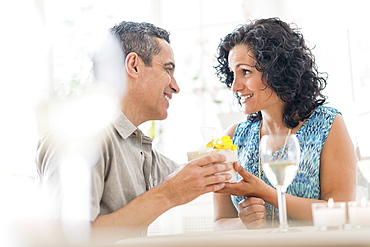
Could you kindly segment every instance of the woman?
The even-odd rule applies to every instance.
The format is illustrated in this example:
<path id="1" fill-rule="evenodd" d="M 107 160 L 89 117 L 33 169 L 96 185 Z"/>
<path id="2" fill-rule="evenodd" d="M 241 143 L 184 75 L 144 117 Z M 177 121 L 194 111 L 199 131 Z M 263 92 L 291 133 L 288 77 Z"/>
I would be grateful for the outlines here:
<path id="1" fill-rule="evenodd" d="M 326 98 L 322 93 L 327 81 L 318 71 L 312 53 L 306 45 L 302 34 L 277 18 L 259 20 L 240 26 L 222 40 L 218 48 L 218 57 L 217 76 L 235 93 L 244 113 L 248 115 L 247 121 L 229 127 L 226 131 L 238 148 L 238 161 L 235 166 L 241 180 L 236 183 L 229 184 L 219 193 L 214 193 L 215 219 L 214 226 L 216 230 L 274 227 L 278 225 L 277 193 L 268 181 L 259 164 L 259 142 L 262 136 L 272 134 L 286 134 L 290 132 L 298 137 L 301 149 L 301 159 L 297 175 L 287 190 L 287 211 L 290 224 L 312 224 L 311 203 L 327 201 L 330 197 L 337 201 L 349 201 L 355 199 L 356 183 L 356 166 L 353 146 L 342 116 L 336 109 L 324 105 Z"/>

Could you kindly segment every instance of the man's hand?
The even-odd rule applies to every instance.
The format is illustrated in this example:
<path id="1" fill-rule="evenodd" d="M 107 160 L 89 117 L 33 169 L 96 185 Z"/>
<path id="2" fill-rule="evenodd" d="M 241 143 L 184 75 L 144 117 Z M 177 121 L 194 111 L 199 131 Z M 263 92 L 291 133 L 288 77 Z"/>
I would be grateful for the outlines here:
<path id="1" fill-rule="evenodd" d="M 210 154 L 192 161 L 187 164 L 166 179 L 160 186 L 164 188 L 163 191 L 171 201 L 174 206 L 185 204 L 193 200 L 203 194 L 220 190 L 225 186 L 225 181 L 231 180 L 231 175 L 227 173 L 223 174 L 215 174 L 217 173 L 230 171 L 233 167 L 228 163 L 222 163 L 226 161 L 226 156 L 218 154 Z"/>

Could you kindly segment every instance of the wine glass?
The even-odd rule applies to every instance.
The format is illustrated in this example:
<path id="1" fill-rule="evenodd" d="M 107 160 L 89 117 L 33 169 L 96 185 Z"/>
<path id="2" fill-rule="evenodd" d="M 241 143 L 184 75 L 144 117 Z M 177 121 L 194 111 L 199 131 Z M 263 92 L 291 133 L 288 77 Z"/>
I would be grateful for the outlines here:
<path id="1" fill-rule="evenodd" d="M 357 137 L 356 140 L 356 147 L 355 152 L 356 150 L 357 165 L 359 170 L 367 182 L 370 183 L 370 136 L 368 135 L 363 135 L 365 136 Z"/>
<path id="2" fill-rule="evenodd" d="M 360 171 L 368 183 L 370 183 L 370 157 L 368 156 L 364 157 L 363 157 L 357 161 L 358 167 Z"/>
<path id="3" fill-rule="evenodd" d="M 286 203 L 285 193 L 287 188 L 295 177 L 297 172 L 300 159 L 300 146 L 297 138 L 293 133 L 288 135 L 266 135 L 261 138 L 260 150 L 262 169 L 270 183 L 276 188 L 277 192 L 279 215 L 279 225 L 278 232 L 285 232 L 289 231 L 289 228 L 287 220 Z"/>

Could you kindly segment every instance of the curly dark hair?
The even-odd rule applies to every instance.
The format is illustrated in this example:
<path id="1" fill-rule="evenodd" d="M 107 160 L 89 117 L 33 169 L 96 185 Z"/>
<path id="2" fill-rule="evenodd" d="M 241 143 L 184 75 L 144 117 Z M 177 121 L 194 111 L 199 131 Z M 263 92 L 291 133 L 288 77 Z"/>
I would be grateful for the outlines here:
<path id="1" fill-rule="evenodd" d="M 223 38 L 218 47 L 218 53 L 217 60 L 219 64 L 215 66 L 217 77 L 231 90 L 234 78 L 233 73 L 229 70 L 228 56 L 231 49 L 237 45 L 243 44 L 247 46 L 254 56 L 256 69 L 262 73 L 262 79 L 266 80 L 268 86 L 277 94 L 280 99 L 286 103 L 283 115 L 283 123 L 289 128 L 293 128 L 297 126 L 299 122 L 307 118 L 316 107 L 325 103 L 327 97 L 322 94 L 322 91 L 326 86 L 327 73 L 318 73 L 318 68 L 315 62 L 315 58 L 310 49 L 308 48 L 302 35 L 296 27 L 292 28 L 286 23 L 277 18 L 255 20 L 240 26 Z M 262 117 L 261 111 L 248 115 L 248 120 L 253 121 L 260 121 Z M 240 96 L 236 95 L 240 104 Z"/>
<path id="2" fill-rule="evenodd" d="M 169 32 L 150 23 L 142 22 L 143 23 L 133 22 L 128 22 L 124 21 L 109 29 L 114 36 L 118 37 L 121 43 L 125 56 L 129 53 L 133 52 L 137 53 L 139 57 L 143 60 L 146 66 L 151 66 L 152 62 L 152 57 L 160 52 L 160 47 L 158 41 L 154 38 L 156 37 L 164 39 L 170 44 L 170 40 L 169 38 L 170 34 Z"/>

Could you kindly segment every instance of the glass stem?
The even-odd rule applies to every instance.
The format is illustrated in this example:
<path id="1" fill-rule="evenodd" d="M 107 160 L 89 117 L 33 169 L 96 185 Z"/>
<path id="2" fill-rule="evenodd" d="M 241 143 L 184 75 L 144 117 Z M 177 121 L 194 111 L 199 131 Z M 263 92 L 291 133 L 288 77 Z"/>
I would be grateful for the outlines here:
<path id="1" fill-rule="evenodd" d="M 286 202 L 285 194 L 282 190 L 280 185 L 276 187 L 277 191 L 278 200 L 279 218 L 279 224 L 280 222 L 279 228 L 283 229 L 287 229 L 288 227 L 287 219 Z"/>

